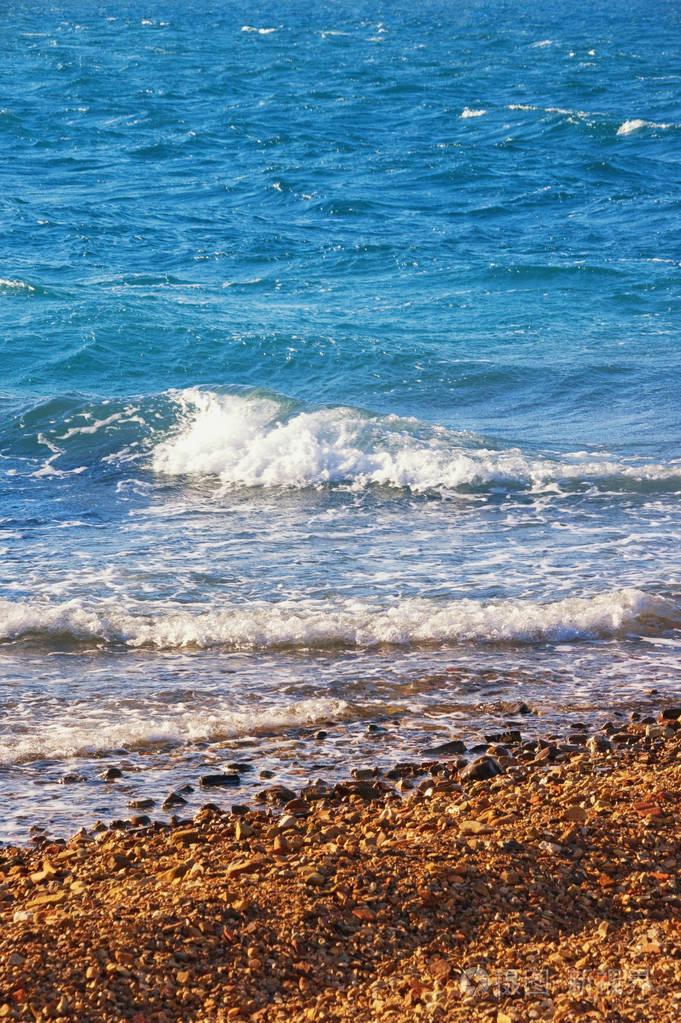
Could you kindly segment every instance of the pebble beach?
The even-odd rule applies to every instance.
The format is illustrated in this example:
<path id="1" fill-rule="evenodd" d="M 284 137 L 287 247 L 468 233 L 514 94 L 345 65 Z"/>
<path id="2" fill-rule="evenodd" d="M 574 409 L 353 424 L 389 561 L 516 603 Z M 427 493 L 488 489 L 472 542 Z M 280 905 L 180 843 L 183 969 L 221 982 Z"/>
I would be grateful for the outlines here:
<path id="1" fill-rule="evenodd" d="M 194 817 L 161 822 L 141 816 L 81 831 L 68 840 L 36 835 L 30 846 L 0 848 L 0 1019 L 148 1023 L 227 1020 L 288 1021 L 362 1020 L 373 1023 L 413 1020 L 519 1023 L 530 1020 L 676 1021 L 681 1003 L 679 852 L 678 825 L 681 802 L 681 708 L 667 707 L 652 715 L 571 736 L 568 742 L 507 736 L 474 758 L 458 756 L 456 741 L 435 760 L 405 763 L 385 772 L 363 766 L 334 786 L 314 782 L 296 793 L 277 783 L 261 790 L 259 804 L 231 806 L 221 798 L 205 804 Z"/>

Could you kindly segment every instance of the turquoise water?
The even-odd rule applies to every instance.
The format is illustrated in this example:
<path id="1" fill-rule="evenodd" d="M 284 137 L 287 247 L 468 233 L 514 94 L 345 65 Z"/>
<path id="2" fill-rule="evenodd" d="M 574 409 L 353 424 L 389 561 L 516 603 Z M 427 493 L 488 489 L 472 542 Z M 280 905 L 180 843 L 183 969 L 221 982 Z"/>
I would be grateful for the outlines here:
<path id="1" fill-rule="evenodd" d="M 353 755 L 388 761 L 417 751 L 431 733 L 473 735 L 519 698 L 540 709 L 539 724 L 630 705 L 652 689 L 678 694 L 680 640 L 681 328 L 681 11 L 673 3 L 489 3 L 215 4 L 201 0 L 187 4 L 15 4 L 0 14 L 3 39 L 0 346 L 0 796 L 8 805 L 2 837 L 23 834 L 35 819 L 56 830 L 125 812 L 127 798 L 144 790 L 159 794 L 239 751 L 288 779 L 310 764 L 310 734 L 328 731 L 312 757 L 320 773 L 344 770 Z M 130 780 L 116 788 L 99 782 L 102 761 L 125 763 Z M 367 750 L 366 723 L 382 728 L 380 744 Z M 64 788 L 58 780 L 73 771 L 85 780 Z"/>

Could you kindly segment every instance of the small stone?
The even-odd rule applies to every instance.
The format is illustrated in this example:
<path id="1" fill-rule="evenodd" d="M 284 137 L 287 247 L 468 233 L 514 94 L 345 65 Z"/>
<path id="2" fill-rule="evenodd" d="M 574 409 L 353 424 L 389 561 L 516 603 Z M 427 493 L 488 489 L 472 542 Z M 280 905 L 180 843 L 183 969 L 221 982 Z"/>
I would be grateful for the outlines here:
<path id="1" fill-rule="evenodd" d="M 464 820 L 460 822 L 460 829 L 463 834 L 482 835 L 493 833 L 493 828 L 488 825 L 476 820 Z"/>
<path id="2" fill-rule="evenodd" d="M 232 877 L 244 874 L 254 873 L 268 864 L 268 860 L 266 856 L 262 854 L 257 854 L 246 860 L 241 860 L 231 863 L 227 868 L 226 872 L 227 876 Z"/>
<path id="3" fill-rule="evenodd" d="M 118 779 L 122 777 L 123 773 L 121 769 L 115 766 L 111 766 L 101 775 L 105 781 L 113 781 Z"/>
<path id="4" fill-rule="evenodd" d="M 564 815 L 566 819 L 571 821 L 582 822 L 587 819 L 588 814 L 586 809 L 578 805 L 573 805 L 567 809 Z"/>
<path id="5" fill-rule="evenodd" d="M 254 834 L 254 830 L 252 826 L 245 821 L 237 820 L 235 827 L 235 837 L 237 841 L 250 837 Z"/>
<path id="6" fill-rule="evenodd" d="M 612 750 L 612 744 L 604 734 L 596 734 L 587 740 L 586 747 L 592 756 L 603 753 L 606 753 Z"/>
<path id="7" fill-rule="evenodd" d="M 273 844 L 273 849 L 276 854 L 281 855 L 285 855 L 291 850 L 285 836 L 281 834 L 277 834 L 274 839 Z"/>
<path id="8" fill-rule="evenodd" d="M 173 844 L 180 844 L 185 845 L 194 844 L 200 841 L 202 836 L 194 829 L 183 829 L 173 832 L 170 837 Z"/>
<path id="9" fill-rule="evenodd" d="M 664 720 L 678 720 L 681 716 L 681 707 L 674 706 L 672 707 L 664 708 L 661 712 L 660 717 Z"/>
<path id="10" fill-rule="evenodd" d="M 313 871 L 305 876 L 305 882 L 312 885 L 317 886 L 322 886 L 326 883 L 326 879 L 324 875 L 317 871 Z"/>

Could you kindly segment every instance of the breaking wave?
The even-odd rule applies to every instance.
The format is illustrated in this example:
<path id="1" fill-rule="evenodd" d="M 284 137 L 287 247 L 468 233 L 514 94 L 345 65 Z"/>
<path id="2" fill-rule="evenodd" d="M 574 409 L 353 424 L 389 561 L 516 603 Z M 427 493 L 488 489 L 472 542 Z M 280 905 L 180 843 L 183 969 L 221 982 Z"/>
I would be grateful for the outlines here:
<path id="1" fill-rule="evenodd" d="M 150 611 L 122 609 L 108 604 L 90 604 L 77 599 L 64 602 L 0 601 L 0 641 L 30 639 L 50 644 L 68 642 L 89 645 L 109 645 L 169 650 L 190 648 L 201 649 L 220 647 L 241 650 L 332 648 L 336 647 L 367 648 L 388 645 L 557 642 L 658 634 L 681 625 L 681 609 L 674 601 L 628 587 L 585 598 L 568 598 L 549 603 L 515 600 L 485 602 L 467 599 L 444 602 L 428 598 L 405 598 L 392 604 L 354 600 L 257 602 L 205 610 L 160 603 Z"/>
<path id="2" fill-rule="evenodd" d="M 176 393 L 177 425 L 154 448 L 150 461 L 156 473 L 172 476 L 215 476 L 225 485 L 297 488 L 341 483 L 359 491 L 372 485 L 406 488 L 418 493 L 473 488 L 541 488 L 559 483 L 630 482 L 664 481 L 681 490 L 681 462 L 664 465 L 629 464 L 580 452 L 570 456 L 529 455 L 517 448 L 493 449 L 475 435 L 392 415 L 376 417 L 352 408 L 338 407 L 307 412 L 292 410 L 271 398 L 220 394 L 192 388 Z"/>

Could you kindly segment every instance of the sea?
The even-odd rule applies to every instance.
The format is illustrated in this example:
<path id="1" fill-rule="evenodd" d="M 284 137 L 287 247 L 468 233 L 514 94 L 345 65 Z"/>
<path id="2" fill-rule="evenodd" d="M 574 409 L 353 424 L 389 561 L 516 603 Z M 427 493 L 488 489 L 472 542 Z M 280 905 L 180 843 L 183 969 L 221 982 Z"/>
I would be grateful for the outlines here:
<path id="1" fill-rule="evenodd" d="M 674 0 L 420 0 L 230 0 L 10 1 L 0 12 L 4 56 L 0 80 L 0 841 L 21 842 L 131 816 L 130 803 L 153 798 L 158 820 L 168 793 L 181 793 L 187 817 L 207 801 L 250 804 L 264 785 L 346 778 L 353 768 L 422 760 L 430 748 L 457 737 L 472 747 L 507 729 L 561 735 L 681 696 L 681 8 Z M 237 764 L 238 784 L 206 793 L 198 780 Z"/>

